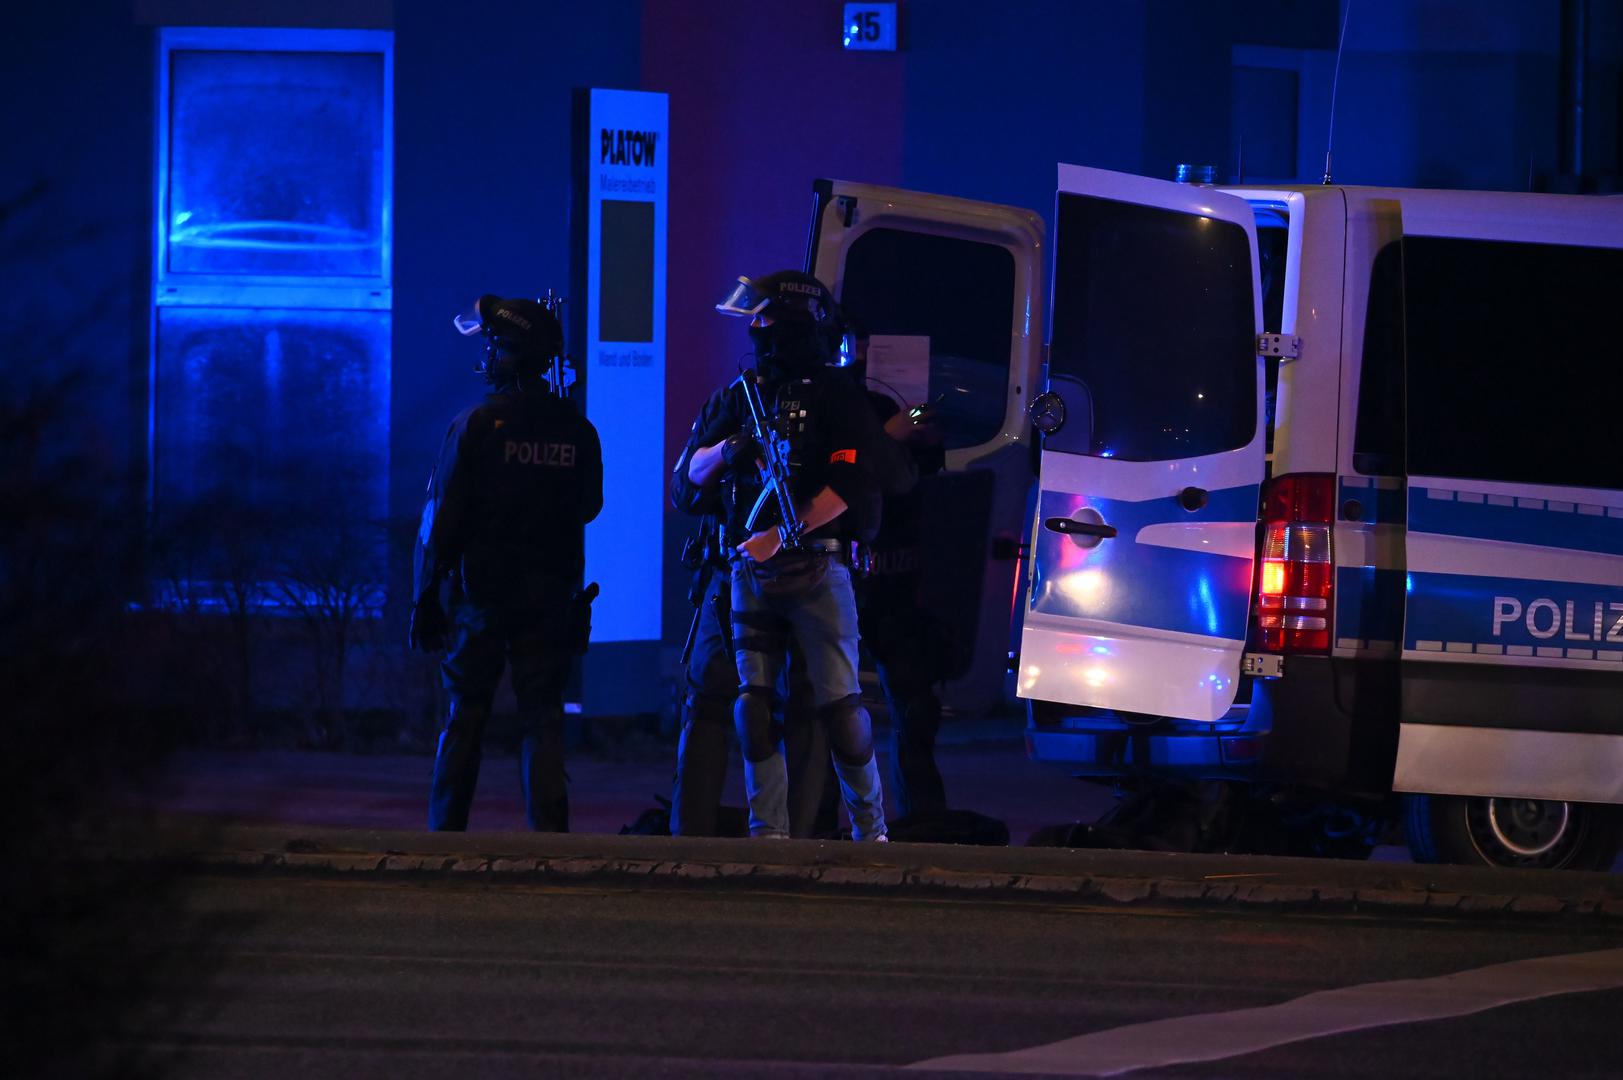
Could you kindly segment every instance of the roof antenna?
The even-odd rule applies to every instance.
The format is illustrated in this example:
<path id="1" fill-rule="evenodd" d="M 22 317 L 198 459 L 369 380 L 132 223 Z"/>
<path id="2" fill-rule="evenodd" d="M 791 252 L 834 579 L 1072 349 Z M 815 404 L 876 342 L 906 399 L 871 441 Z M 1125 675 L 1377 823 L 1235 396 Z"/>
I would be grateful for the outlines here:
<path id="1" fill-rule="evenodd" d="M 1343 0 L 1344 4 L 1343 21 L 1338 42 L 1336 64 L 1332 84 L 1332 93 L 1326 149 L 1325 166 L 1322 184 L 1329 186 L 1332 182 L 1332 171 L 1331 164 L 1336 95 L 1339 81 L 1339 74 L 1347 24 L 1353 0 Z"/>

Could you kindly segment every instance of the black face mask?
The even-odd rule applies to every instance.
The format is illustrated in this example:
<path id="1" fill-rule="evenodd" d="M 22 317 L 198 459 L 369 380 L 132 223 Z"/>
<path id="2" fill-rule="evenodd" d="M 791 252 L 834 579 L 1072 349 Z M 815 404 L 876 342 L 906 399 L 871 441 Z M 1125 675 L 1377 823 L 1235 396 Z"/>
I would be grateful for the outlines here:
<path id="1" fill-rule="evenodd" d="M 751 326 L 748 331 L 756 354 L 757 369 L 762 377 L 770 381 L 807 377 L 813 374 L 826 363 L 826 355 L 819 336 L 815 331 L 779 322 L 763 327 Z"/>

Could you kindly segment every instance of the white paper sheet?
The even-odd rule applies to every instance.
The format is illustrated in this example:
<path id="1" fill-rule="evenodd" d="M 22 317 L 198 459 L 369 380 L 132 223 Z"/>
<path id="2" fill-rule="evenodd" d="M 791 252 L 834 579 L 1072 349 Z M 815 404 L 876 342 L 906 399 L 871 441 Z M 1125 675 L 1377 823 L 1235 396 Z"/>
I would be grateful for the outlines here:
<path id="1" fill-rule="evenodd" d="M 874 335 L 869 338 L 867 356 L 867 372 L 871 388 L 903 399 L 898 403 L 905 409 L 928 401 L 930 357 L 930 338 L 926 335 Z"/>

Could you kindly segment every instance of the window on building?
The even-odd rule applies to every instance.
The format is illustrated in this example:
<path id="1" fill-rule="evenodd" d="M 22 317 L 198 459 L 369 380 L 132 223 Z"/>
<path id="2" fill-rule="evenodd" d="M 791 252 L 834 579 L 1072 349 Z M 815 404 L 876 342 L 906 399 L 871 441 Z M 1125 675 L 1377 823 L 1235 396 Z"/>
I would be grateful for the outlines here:
<path id="1" fill-rule="evenodd" d="M 176 28 L 160 37 L 150 431 L 151 514 L 163 561 L 160 585 L 198 597 L 218 595 L 227 578 L 271 604 L 290 595 L 288 582 L 314 577 L 383 580 L 383 524 L 386 513 L 391 311 L 392 171 L 392 35 L 386 32 Z"/>

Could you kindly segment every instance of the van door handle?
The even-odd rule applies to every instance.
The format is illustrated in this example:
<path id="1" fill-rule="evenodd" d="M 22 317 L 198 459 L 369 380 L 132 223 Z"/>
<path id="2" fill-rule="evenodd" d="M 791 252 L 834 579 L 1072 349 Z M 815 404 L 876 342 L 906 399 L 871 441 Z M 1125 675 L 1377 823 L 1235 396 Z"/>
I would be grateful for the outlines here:
<path id="1" fill-rule="evenodd" d="M 1119 530 L 1107 524 L 1079 521 L 1071 518 L 1053 517 L 1044 520 L 1044 527 L 1049 530 L 1069 535 L 1080 535 L 1104 539 L 1116 538 Z"/>

